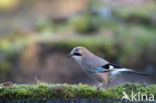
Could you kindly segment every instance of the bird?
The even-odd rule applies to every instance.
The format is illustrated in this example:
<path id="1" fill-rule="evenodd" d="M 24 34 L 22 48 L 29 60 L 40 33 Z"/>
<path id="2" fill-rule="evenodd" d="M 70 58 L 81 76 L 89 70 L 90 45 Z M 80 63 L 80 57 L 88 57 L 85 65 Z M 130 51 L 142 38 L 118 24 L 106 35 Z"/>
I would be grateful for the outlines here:
<path id="1" fill-rule="evenodd" d="M 134 74 L 144 76 L 149 76 L 149 74 L 144 73 L 135 71 L 131 69 L 128 69 L 112 63 L 104 59 L 97 56 L 87 49 L 85 47 L 81 46 L 78 46 L 74 48 L 73 47 L 72 51 L 66 56 L 74 58 L 77 63 L 81 66 L 82 70 L 92 77 L 93 78 L 99 82 L 99 86 L 98 84 L 97 89 L 102 88 L 102 87 L 104 83 L 108 84 L 106 86 L 106 90 L 108 89 L 111 82 L 123 74 L 130 73 L 130 74 Z"/>

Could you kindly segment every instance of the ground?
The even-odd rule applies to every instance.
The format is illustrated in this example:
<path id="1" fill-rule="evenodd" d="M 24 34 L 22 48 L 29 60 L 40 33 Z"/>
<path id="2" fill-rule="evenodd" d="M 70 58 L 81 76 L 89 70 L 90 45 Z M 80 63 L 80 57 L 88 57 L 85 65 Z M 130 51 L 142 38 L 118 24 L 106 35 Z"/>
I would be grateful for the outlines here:
<path id="1" fill-rule="evenodd" d="M 96 98 L 115 99 L 121 99 L 123 95 L 123 91 L 127 93 L 130 97 L 132 91 L 135 93 L 140 93 L 149 95 L 152 94 L 155 96 L 156 96 L 156 85 L 154 85 L 146 86 L 142 84 L 126 83 L 119 86 L 115 86 L 114 88 L 109 88 L 108 90 L 102 89 L 98 89 L 94 86 L 95 87 L 91 87 L 87 85 L 83 84 L 74 85 L 66 84 L 50 84 L 42 83 L 38 82 L 37 84 L 31 84 L 33 85 L 27 84 L 15 84 L 7 85 L 1 84 L 0 87 L 0 97 L 1 99 L 18 100 L 24 99 L 25 100 L 44 100 L 57 99 L 82 98 Z"/>

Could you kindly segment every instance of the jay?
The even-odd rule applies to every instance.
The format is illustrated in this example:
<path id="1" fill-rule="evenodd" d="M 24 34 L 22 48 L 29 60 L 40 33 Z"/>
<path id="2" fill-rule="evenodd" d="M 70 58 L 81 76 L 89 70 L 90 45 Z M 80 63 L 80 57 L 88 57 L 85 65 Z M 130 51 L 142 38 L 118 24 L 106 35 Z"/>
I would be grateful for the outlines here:
<path id="1" fill-rule="evenodd" d="M 143 73 L 134 71 L 134 70 L 121 67 L 117 65 L 111 63 L 95 55 L 87 49 L 84 47 L 79 46 L 79 47 L 72 48 L 74 49 L 66 56 L 74 58 L 77 63 L 82 67 L 83 71 L 84 71 L 89 75 L 94 78 L 101 83 L 98 86 L 98 88 L 103 87 L 101 86 L 105 83 L 103 82 L 107 83 L 106 90 L 108 89 L 110 83 L 115 79 L 121 75 L 127 73 L 135 74 L 137 75 L 148 76 L 148 74 Z"/>

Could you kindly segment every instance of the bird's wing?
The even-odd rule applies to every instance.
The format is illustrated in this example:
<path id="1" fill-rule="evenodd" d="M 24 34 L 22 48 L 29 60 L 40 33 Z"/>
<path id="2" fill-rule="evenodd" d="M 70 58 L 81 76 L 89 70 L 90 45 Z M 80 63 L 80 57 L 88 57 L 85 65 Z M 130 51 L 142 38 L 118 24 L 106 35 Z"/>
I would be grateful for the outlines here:
<path id="1" fill-rule="evenodd" d="M 94 73 L 99 72 L 104 72 L 108 71 L 108 70 L 102 67 L 97 67 L 99 68 L 90 68 L 89 71 L 90 72 Z"/>
<path id="2" fill-rule="evenodd" d="M 121 67 L 117 65 L 110 63 L 108 63 L 104 65 L 96 68 L 90 68 L 89 71 L 90 72 L 94 73 L 99 72 L 106 72 L 110 71 L 114 69 L 121 69 Z"/>
<path id="3" fill-rule="evenodd" d="M 118 65 L 110 63 L 108 63 L 102 66 L 102 67 L 109 70 L 112 69 L 121 69 L 122 67 Z"/>

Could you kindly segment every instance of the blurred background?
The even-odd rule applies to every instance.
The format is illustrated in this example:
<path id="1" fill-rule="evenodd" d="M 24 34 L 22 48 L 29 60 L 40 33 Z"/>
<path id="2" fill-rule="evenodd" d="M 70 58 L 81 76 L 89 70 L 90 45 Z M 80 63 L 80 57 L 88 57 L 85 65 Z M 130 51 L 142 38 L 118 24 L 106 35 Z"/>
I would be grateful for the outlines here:
<path id="1" fill-rule="evenodd" d="M 127 75 L 120 78 L 111 84 L 111 86 L 120 84 L 126 81 L 150 84 L 156 83 L 156 12 L 156 0 L 0 0 L 0 82 L 11 81 L 15 83 L 35 83 L 37 79 L 44 82 L 51 83 L 73 83 L 71 84 L 84 83 L 92 85 L 98 84 L 97 82 L 85 74 L 74 60 L 65 56 L 76 46 L 84 46 L 97 55 L 119 65 L 139 71 L 149 73 L 151 77 L 143 77 L 132 75 Z"/>

